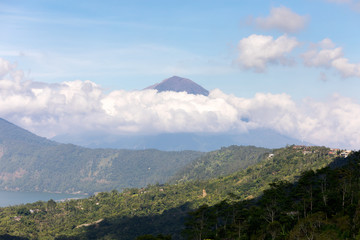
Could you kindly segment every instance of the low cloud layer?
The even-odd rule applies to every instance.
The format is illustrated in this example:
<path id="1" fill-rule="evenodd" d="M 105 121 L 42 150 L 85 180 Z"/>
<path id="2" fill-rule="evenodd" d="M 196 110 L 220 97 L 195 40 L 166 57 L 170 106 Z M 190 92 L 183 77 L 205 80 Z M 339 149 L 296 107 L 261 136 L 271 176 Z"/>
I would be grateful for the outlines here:
<path id="1" fill-rule="evenodd" d="M 339 146 L 350 148 L 357 148 L 360 144 L 360 105 L 351 99 L 335 94 L 328 102 L 319 102 L 308 98 L 297 104 L 288 94 L 272 94 L 258 93 L 252 98 L 242 98 L 226 94 L 217 89 L 211 91 L 208 97 L 183 93 L 167 92 L 158 93 L 154 90 L 138 91 L 126 91 L 120 90 L 107 93 L 94 83 L 89 81 L 74 81 L 55 84 L 42 83 L 24 80 L 22 72 L 13 68 L 8 68 L 9 62 L 0 58 L 0 71 L 2 75 L 0 82 L 0 116 L 31 131 L 43 136 L 52 137 L 59 134 L 74 133 L 80 133 L 86 131 L 100 131 L 114 134 L 139 133 L 188 132 L 245 132 L 252 129 L 261 128 L 273 129 L 283 134 L 320 145 Z"/>
<path id="2" fill-rule="evenodd" d="M 269 64 L 275 64 L 288 65 L 292 63 L 292 60 L 287 56 L 293 49 L 299 45 L 298 41 L 294 38 L 283 35 L 275 39 L 271 36 L 259 35 L 253 34 L 248 37 L 243 39 L 239 41 L 238 45 L 239 55 L 237 59 L 240 66 L 246 69 L 252 69 L 258 72 L 264 72 Z"/>
<path id="3" fill-rule="evenodd" d="M 302 55 L 304 62 L 306 66 L 315 67 L 319 67 L 332 68 L 336 70 L 341 76 L 345 78 L 350 77 L 360 77 L 360 63 L 350 63 L 348 59 L 343 56 L 343 49 L 340 47 L 336 47 L 334 43 L 329 39 L 326 38 L 317 44 L 313 45 L 311 49 L 310 49 Z"/>
<path id="4" fill-rule="evenodd" d="M 282 6 L 271 9 L 270 15 L 264 18 L 263 17 L 259 17 L 254 20 L 254 24 L 258 27 L 264 29 L 275 29 L 279 30 L 283 32 L 290 33 L 298 32 L 304 28 L 308 21 L 308 16 L 302 16 L 292 11 L 289 8 Z"/>

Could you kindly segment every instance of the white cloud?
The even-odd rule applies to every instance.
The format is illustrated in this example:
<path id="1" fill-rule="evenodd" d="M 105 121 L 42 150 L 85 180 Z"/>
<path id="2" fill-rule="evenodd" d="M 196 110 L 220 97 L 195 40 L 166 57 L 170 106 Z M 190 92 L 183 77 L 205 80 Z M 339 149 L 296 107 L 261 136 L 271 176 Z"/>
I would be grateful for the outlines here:
<path id="1" fill-rule="evenodd" d="M 350 3 L 353 1 L 351 0 L 327 0 L 328 2 L 341 3 Z"/>
<path id="2" fill-rule="evenodd" d="M 349 63 L 349 60 L 345 58 L 338 58 L 331 62 L 333 67 L 339 71 L 343 77 L 360 77 L 360 63 L 355 64 L 351 63 Z"/>
<path id="3" fill-rule="evenodd" d="M 325 67 L 329 68 L 330 67 L 338 71 L 344 78 L 349 77 L 360 77 L 360 63 L 349 63 L 348 59 L 343 57 L 343 49 L 340 47 L 335 47 L 335 44 L 329 39 L 323 39 L 320 43 L 316 44 L 309 50 L 302 55 L 305 65 L 311 67 Z"/>
<path id="4" fill-rule="evenodd" d="M 334 49 L 324 49 L 319 51 L 315 50 L 311 50 L 307 52 L 302 55 L 304 60 L 305 65 L 310 66 L 314 66 L 318 67 L 321 66 L 330 67 L 332 62 L 333 61 L 341 57 L 342 57 L 343 53 L 342 52 L 342 48 L 336 48 Z"/>
<path id="5" fill-rule="evenodd" d="M 308 21 L 308 17 L 306 16 L 302 16 L 295 13 L 290 9 L 283 6 L 276 8 L 272 8 L 269 16 L 264 18 L 260 17 L 255 19 L 255 25 L 263 29 L 276 29 L 287 33 L 291 33 L 296 32 L 304 28 L 306 24 Z"/>
<path id="6" fill-rule="evenodd" d="M 267 65 L 271 63 L 276 64 L 287 65 L 291 63 L 291 61 L 286 55 L 292 51 L 295 47 L 299 45 L 298 41 L 294 38 L 283 35 L 274 40 L 272 36 L 257 35 L 253 34 L 248 37 L 243 39 L 239 41 L 238 46 L 239 53 L 238 62 L 241 66 L 247 69 L 253 69 L 258 72 L 262 72 L 266 70 Z"/>
<path id="7" fill-rule="evenodd" d="M 58 134 L 77 133 L 88 131 L 93 131 L 116 134 L 133 133 L 190 132 L 245 132 L 252 129 L 261 128 L 273 129 L 283 134 L 320 145 L 339 146 L 350 148 L 357 148 L 360 144 L 360 105 L 349 98 L 335 95 L 328 102 L 321 102 L 309 99 L 296 104 L 288 94 L 270 94 L 258 93 L 252 98 L 241 98 L 226 94 L 217 89 L 211 91 L 208 97 L 183 93 L 167 92 L 158 93 L 154 90 L 138 91 L 127 91 L 119 90 L 106 93 L 101 87 L 90 81 L 73 81 L 51 84 L 29 81 L 22 79 L 21 71 L 14 69 L 6 68 L 0 81 L 0 116 L 40 135 L 50 137 Z M 8 62 L 2 60 L 4 66 L 12 65 Z"/>
<path id="8" fill-rule="evenodd" d="M 360 11 L 360 1 L 358 0 L 327 0 L 325 1 L 339 4 L 345 4 L 350 7 L 350 9 L 357 11 Z"/>
<path id="9" fill-rule="evenodd" d="M 303 108 L 308 108 L 305 111 L 307 122 L 305 121 L 299 129 L 299 133 L 306 135 L 306 139 L 312 139 L 313 142 L 319 143 L 321 142 L 326 145 L 337 146 L 348 146 L 348 148 L 353 148 L 358 149 L 360 144 L 360 138 L 353 137 L 360 134 L 360 126 L 358 119 L 360 116 L 360 105 L 351 99 L 341 96 L 335 94 L 328 102 L 317 102 L 313 100 L 306 100 L 303 104 Z M 311 121 L 311 125 L 307 123 Z"/>
<path id="10" fill-rule="evenodd" d="M 323 39 L 322 41 L 320 41 L 318 45 L 322 48 L 327 49 L 335 48 L 336 45 L 333 43 L 331 39 L 327 38 Z"/>

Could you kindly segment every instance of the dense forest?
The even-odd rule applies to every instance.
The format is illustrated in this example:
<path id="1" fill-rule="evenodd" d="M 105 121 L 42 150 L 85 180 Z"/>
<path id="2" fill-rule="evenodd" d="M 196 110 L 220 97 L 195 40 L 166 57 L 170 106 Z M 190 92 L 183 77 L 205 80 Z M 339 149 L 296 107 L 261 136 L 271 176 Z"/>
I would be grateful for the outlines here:
<path id="1" fill-rule="evenodd" d="M 346 159 L 338 159 L 327 167 L 315 171 L 311 170 L 303 172 L 300 177 L 295 183 L 279 180 L 270 184 L 270 188 L 264 190 L 261 197 L 251 200 L 239 201 L 240 197 L 235 195 L 212 206 L 204 205 L 189 213 L 184 232 L 187 239 L 313 239 L 360 239 L 360 233 L 360 152 L 355 152 Z"/>
<path id="2" fill-rule="evenodd" d="M 6 237 L 15 236 L 31 239 L 196 239 L 309 239 L 318 239 L 322 236 L 336 236 L 332 239 L 356 239 L 358 229 L 354 221 L 357 221 L 357 203 L 359 196 L 359 186 L 358 167 L 360 160 L 360 153 L 355 153 L 346 158 L 335 157 L 327 147 L 302 147 L 290 146 L 265 155 L 263 160 L 242 170 L 226 176 L 204 180 L 180 181 L 175 184 L 160 184 L 150 185 L 144 188 L 132 188 L 119 192 L 115 190 L 94 195 L 86 199 L 72 200 L 59 203 L 52 201 L 15 206 L 0 209 L 0 234 Z"/>

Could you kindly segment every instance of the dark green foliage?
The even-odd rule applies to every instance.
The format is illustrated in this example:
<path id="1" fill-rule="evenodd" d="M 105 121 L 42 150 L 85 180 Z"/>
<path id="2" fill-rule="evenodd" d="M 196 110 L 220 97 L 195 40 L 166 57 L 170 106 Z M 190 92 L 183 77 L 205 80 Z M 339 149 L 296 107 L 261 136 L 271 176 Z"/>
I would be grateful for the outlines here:
<path id="1" fill-rule="evenodd" d="M 47 211 L 51 212 L 55 211 L 56 207 L 56 202 L 52 199 L 50 199 L 47 203 Z"/>
<path id="2" fill-rule="evenodd" d="M 136 240 L 171 240 L 171 236 L 167 235 L 165 236 L 161 234 L 160 234 L 156 236 L 152 236 L 154 235 L 146 234 L 148 235 L 143 235 L 136 238 Z"/>
<path id="3" fill-rule="evenodd" d="M 6 234 L 2 235 L 0 235 L 0 240 L 28 240 L 28 238 L 19 237 L 17 236 L 13 236 Z"/>
<path id="4" fill-rule="evenodd" d="M 19 207 L 17 210 L 17 214 L 20 215 L 25 216 L 30 214 L 30 212 L 28 208 L 24 206 L 23 207 Z"/>

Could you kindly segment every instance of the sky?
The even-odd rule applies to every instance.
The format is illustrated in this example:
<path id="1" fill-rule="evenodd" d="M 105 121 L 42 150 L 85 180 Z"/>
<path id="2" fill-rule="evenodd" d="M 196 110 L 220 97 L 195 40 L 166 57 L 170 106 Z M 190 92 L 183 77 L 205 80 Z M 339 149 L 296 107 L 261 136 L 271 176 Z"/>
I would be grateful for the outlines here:
<path id="1" fill-rule="evenodd" d="M 360 0 L 315 0 L 271 1 L 248 0 L 196 1 L 140 0 L 124 1 L 112 0 L 100 1 L 88 0 L 84 1 L 22 0 L 0 0 L 0 116 L 41 136 L 50 138 L 56 135 L 96 131 L 120 134 L 153 134 L 167 132 L 244 132 L 258 128 L 267 128 L 275 130 L 282 134 L 319 145 L 359 149 L 360 143 L 360 53 L 358 24 L 360 20 Z M 197 96 L 184 93 L 157 93 L 153 90 L 141 91 L 146 87 L 175 75 L 191 79 L 210 91 L 209 97 Z"/>

